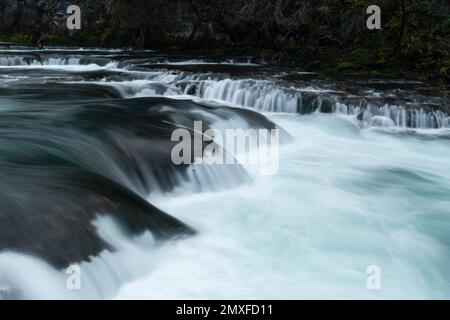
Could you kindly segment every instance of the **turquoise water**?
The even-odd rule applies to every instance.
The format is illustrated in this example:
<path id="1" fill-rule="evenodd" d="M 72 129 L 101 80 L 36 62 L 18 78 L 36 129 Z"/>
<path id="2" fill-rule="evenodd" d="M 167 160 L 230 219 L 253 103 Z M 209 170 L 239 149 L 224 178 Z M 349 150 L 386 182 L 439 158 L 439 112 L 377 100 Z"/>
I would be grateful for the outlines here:
<path id="1" fill-rule="evenodd" d="M 289 299 L 306 298 L 450 298 L 450 236 L 450 145 L 448 140 L 442 139 L 433 140 L 404 136 L 371 130 L 359 130 L 350 119 L 329 115 L 314 115 L 302 117 L 290 115 L 269 116 L 282 126 L 296 139 L 282 148 L 279 174 L 271 177 L 259 176 L 255 169 L 251 185 L 224 192 L 173 197 L 152 196 L 152 200 L 163 209 L 200 230 L 200 236 L 165 247 L 155 269 L 147 276 L 122 287 L 116 298 L 285 298 Z M 378 265 L 381 271 L 381 290 L 369 290 L 366 285 L 368 275 L 366 271 L 369 265 Z"/>
<path id="2" fill-rule="evenodd" d="M 5 89 L 0 100 L 0 111 L 36 107 L 33 103 L 45 101 L 45 93 L 55 100 L 51 106 L 58 108 L 58 99 L 63 99 L 62 106 L 70 106 L 70 98 L 79 103 L 79 98 L 104 100 L 105 88 L 115 89 L 122 98 L 164 96 L 167 101 L 189 99 L 222 107 L 246 107 L 261 111 L 283 111 L 291 114 L 265 113 L 268 118 L 284 129 L 294 138 L 280 148 L 279 173 L 264 177 L 257 166 L 243 165 L 251 179 L 246 178 L 242 168 L 223 167 L 221 171 L 196 170 L 202 183 L 195 183 L 191 174 L 185 184 L 168 193 L 154 192 L 147 197 L 151 203 L 197 230 L 198 235 L 157 245 L 149 232 L 131 238 L 106 212 L 92 222 L 102 239 L 116 249 L 113 253 L 106 250 L 89 261 L 81 263 L 82 287 L 81 291 L 69 291 L 66 286 L 67 275 L 64 270 L 57 270 L 44 261 L 20 252 L 0 251 L 0 295 L 30 298 L 195 299 L 382 299 L 415 299 L 450 298 L 450 132 L 447 114 L 419 109 L 411 130 L 406 128 L 406 113 L 403 107 L 385 105 L 363 113 L 363 121 L 356 121 L 359 110 L 336 101 L 334 114 L 315 113 L 301 116 L 295 112 L 317 109 L 332 91 L 312 86 L 292 88 L 290 83 L 275 83 L 272 78 L 234 81 L 223 75 L 200 74 L 136 68 L 133 63 L 110 57 L 99 66 L 95 57 L 78 57 L 78 51 L 75 58 L 44 59 L 44 64 L 26 57 L 6 58 L 1 61 L 0 89 Z M 240 116 L 216 117 L 216 127 L 223 130 L 248 125 Z M 373 291 L 367 287 L 369 266 L 377 266 L 381 272 L 381 288 Z M 114 159 L 107 154 L 93 166 L 103 174 Z M 83 155 L 84 146 L 78 137 L 74 150 Z M 47 122 L 36 121 L 30 128 L 47 126 Z M 378 123 L 387 124 L 384 129 L 370 127 Z M 376 98 L 386 93 L 368 92 Z M 86 149 L 96 147 L 87 139 Z M 191 112 L 200 116 L 204 109 Z M 72 97 L 67 90 L 75 90 Z"/>

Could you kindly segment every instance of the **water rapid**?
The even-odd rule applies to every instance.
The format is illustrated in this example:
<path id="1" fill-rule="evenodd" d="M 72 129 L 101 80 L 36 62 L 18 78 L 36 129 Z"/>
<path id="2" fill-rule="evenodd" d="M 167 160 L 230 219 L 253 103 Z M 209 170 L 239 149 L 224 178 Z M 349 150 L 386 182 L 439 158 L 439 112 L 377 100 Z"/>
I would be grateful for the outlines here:
<path id="1" fill-rule="evenodd" d="M 0 255 L 0 299 L 288 299 L 374 299 L 448 299 L 450 295 L 450 117 L 450 101 L 419 82 L 372 79 L 331 81 L 301 71 L 278 68 L 243 57 L 221 61 L 168 55 L 152 51 L 131 52 L 118 49 L 57 47 L 44 50 L 15 46 L 0 49 Z M 174 129 L 185 128 L 194 134 L 194 121 L 202 121 L 207 129 L 280 129 L 281 139 L 278 174 L 261 176 L 258 164 L 241 163 L 222 165 L 173 165 L 170 156 L 174 143 L 170 138 Z M 368 266 L 379 266 L 382 277 L 380 291 L 367 288 Z M 68 288 L 69 266 L 78 266 L 82 276 L 79 291 Z"/>

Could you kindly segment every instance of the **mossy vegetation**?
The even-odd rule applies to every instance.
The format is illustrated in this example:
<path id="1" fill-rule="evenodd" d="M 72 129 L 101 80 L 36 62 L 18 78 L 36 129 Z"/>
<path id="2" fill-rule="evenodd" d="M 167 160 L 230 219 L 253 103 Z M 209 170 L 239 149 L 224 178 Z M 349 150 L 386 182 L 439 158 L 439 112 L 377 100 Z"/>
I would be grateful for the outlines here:
<path id="1" fill-rule="evenodd" d="M 373 4 L 372 0 L 203 0 L 176 0 L 168 2 L 164 0 L 143 1 L 139 0 L 93 0 L 81 2 L 84 14 L 82 30 L 69 33 L 63 26 L 56 31 L 49 27 L 55 22 L 51 11 L 41 10 L 41 19 L 31 29 L 16 22 L 14 28 L 4 29 L 0 18 L 1 38 L 17 42 L 34 42 L 40 37 L 45 39 L 46 43 L 80 45 L 139 47 L 159 49 L 178 47 L 209 55 L 224 55 L 245 54 L 277 64 L 298 66 L 316 71 L 332 73 L 362 73 L 426 77 L 448 85 L 450 62 L 450 7 L 447 0 L 378 0 L 376 4 L 381 8 L 381 30 L 368 30 L 366 26 L 367 7 Z M 4 12 L 5 4 L 0 0 L 0 11 Z M 52 4 L 51 8 L 59 4 Z"/>

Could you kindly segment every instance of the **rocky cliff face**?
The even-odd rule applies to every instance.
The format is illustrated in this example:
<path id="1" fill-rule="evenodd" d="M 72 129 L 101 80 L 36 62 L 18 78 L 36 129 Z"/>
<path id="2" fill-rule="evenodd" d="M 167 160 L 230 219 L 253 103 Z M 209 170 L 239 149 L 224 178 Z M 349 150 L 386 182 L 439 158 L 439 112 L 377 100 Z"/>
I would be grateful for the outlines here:
<path id="1" fill-rule="evenodd" d="M 0 0 L 0 32 L 3 37 L 8 37 L 12 36 L 18 40 L 28 41 L 37 41 L 41 38 L 46 38 L 50 40 L 57 39 L 57 41 L 66 42 L 83 39 L 88 41 L 96 36 L 100 36 L 107 24 L 112 10 L 112 0 L 79 1 L 65 0 Z M 66 20 L 68 16 L 67 9 L 71 4 L 76 4 L 80 6 L 83 14 L 83 28 L 80 32 L 76 31 L 69 31 L 66 26 Z"/>
<path id="2" fill-rule="evenodd" d="M 67 43 L 84 43 L 100 45 L 129 45 L 146 46 L 168 44 L 172 45 L 183 44 L 192 44 L 192 41 L 231 41 L 230 36 L 223 32 L 232 26 L 225 26 L 225 21 L 216 20 L 218 14 L 211 12 L 212 7 L 205 2 L 204 5 L 195 4 L 195 0 L 190 1 L 182 0 L 167 1 L 155 0 L 151 1 L 139 0 L 126 1 L 117 0 L 0 0 L 0 38 L 10 38 L 21 41 L 37 41 L 41 39 L 52 42 Z M 82 30 L 71 31 L 66 28 L 67 8 L 72 4 L 76 4 L 81 7 L 82 17 Z M 230 5 L 235 6 L 244 1 L 228 1 Z"/>
<path id="3" fill-rule="evenodd" d="M 288 61 L 297 64 L 323 66 L 327 64 L 334 69 L 365 68 L 369 70 L 389 65 L 389 68 L 420 69 L 448 75 L 450 71 L 450 8 L 447 0 L 381 0 L 377 2 L 382 12 L 382 30 L 368 30 L 366 26 L 367 8 L 374 1 L 370 0 L 339 1 L 335 0 L 0 0 L 0 39 L 28 42 L 35 42 L 41 39 L 45 43 L 105 46 L 130 46 L 156 48 L 161 47 L 189 47 L 219 50 L 252 51 L 262 53 L 269 51 L 270 59 L 276 61 Z M 70 31 L 66 28 L 66 8 L 72 4 L 80 5 L 82 12 L 82 30 Z"/>

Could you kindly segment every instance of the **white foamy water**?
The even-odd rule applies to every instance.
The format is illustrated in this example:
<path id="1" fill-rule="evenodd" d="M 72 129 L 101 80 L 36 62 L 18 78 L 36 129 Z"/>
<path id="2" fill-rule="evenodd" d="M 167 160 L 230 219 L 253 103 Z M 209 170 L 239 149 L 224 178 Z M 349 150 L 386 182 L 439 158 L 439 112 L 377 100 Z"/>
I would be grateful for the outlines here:
<path id="1" fill-rule="evenodd" d="M 361 131 L 347 120 L 325 115 L 314 115 L 306 117 L 274 117 L 297 138 L 292 144 L 283 147 L 279 174 L 271 177 L 255 176 L 253 185 L 219 193 L 209 193 L 171 198 L 152 196 L 152 201 L 171 214 L 182 219 L 199 230 L 199 236 L 168 245 L 162 252 L 158 267 L 143 278 L 122 286 L 115 298 L 242 298 L 247 299 L 268 298 L 450 298 L 449 278 L 450 262 L 447 231 L 450 226 L 449 208 L 450 172 L 450 148 L 447 141 L 423 141 L 383 134 L 368 130 Z M 379 265 L 382 273 L 382 289 L 373 291 L 366 288 L 368 265 Z"/>
<path id="2" fill-rule="evenodd" d="M 113 61 L 103 65 L 95 64 L 97 63 L 82 64 L 80 58 L 50 58 L 42 60 L 32 59 L 27 59 L 23 57 L 18 56 L 16 57 L 0 57 L 0 69 L 25 69 L 23 70 L 32 69 L 56 70 L 79 72 L 91 71 L 100 70 L 117 70 L 118 62 Z"/>
<path id="3" fill-rule="evenodd" d="M 147 232 L 137 238 L 131 239 L 126 237 L 120 225 L 106 214 L 97 218 L 93 223 L 98 229 L 99 235 L 106 241 L 114 246 L 118 250 L 113 253 L 106 251 L 95 257 L 89 262 L 84 262 L 78 265 L 80 272 L 80 290 L 76 290 L 67 284 L 70 274 L 62 270 L 56 270 L 41 259 L 14 252 L 0 252 L 0 298 L 43 299 L 105 299 L 112 298 L 121 285 L 151 271 L 158 260 L 158 249 L 151 234 Z"/>
<path id="4" fill-rule="evenodd" d="M 173 72 L 169 71 L 137 69 L 133 67 L 132 60 L 127 63 L 121 63 L 103 58 L 87 59 L 76 57 L 61 58 L 44 56 L 39 59 L 17 55 L 0 57 L 0 69 L 61 71 L 70 72 L 89 72 L 102 70 L 114 73 L 122 73 L 131 76 L 132 80 L 120 81 L 104 79 L 100 81 L 79 81 L 86 84 L 92 83 L 113 86 L 125 97 L 174 96 L 190 95 L 206 100 L 217 101 L 235 106 L 254 109 L 261 112 L 290 113 L 310 113 L 321 110 L 324 105 L 326 112 L 331 112 L 359 117 L 364 126 L 426 129 L 449 128 L 450 116 L 436 108 L 429 108 L 418 105 L 413 106 L 390 104 L 378 105 L 369 103 L 362 108 L 360 104 L 343 103 L 336 94 L 340 91 L 306 85 L 295 86 L 279 80 L 255 79 L 229 79 L 219 75 L 187 73 L 180 71 Z M 212 62 L 198 60 L 168 61 L 153 64 L 192 65 L 213 65 L 258 66 L 251 63 L 235 63 L 234 61 Z M 369 95 L 380 98 L 381 93 L 372 90 Z M 420 83 L 418 82 L 392 81 L 389 83 Z M 84 49 L 71 49 L 82 52 Z M 27 53 L 26 49 L 20 52 Z"/>
<path id="5" fill-rule="evenodd" d="M 225 79 L 220 81 L 210 80 L 203 80 L 187 86 L 185 92 L 193 91 L 196 96 L 211 100 L 217 100 L 229 102 L 242 107 L 249 107 L 268 112 L 283 112 L 294 113 L 301 112 L 303 108 L 302 91 L 294 88 L 285 88 L 275 85 L 272 81 L 262 80 L 237 80 Z M 316 103 L 315 109 L 320 107 L 320 99 Z"/>
<path id="6" fill-rule="evenodd" d="M 0 272 L 28 298 L 79 298 L 151 299 L 174 298 L 186 299 L 223 298 L 251 299 L 346 298 L 450 298 L 450 263 L 448 239 L 450 197 L 450 147 L 447 140 L 423 140 L 388 134 L 370 129 L 360 130 L 351 118 L 332 115 L 315 114 L 310 116 L 276 115 L 271 118 L 294 136 L 294 141 L 281 147 L 280 172 L 274 176 L 261 176 L 255 168 L 247 167 L 253 183 L 223 191 L 192 193 L 181 189 L 172 194 L 151 194 L 150 201 L 159 207 L 197 229 L 199 234 L 191 238 L 173 241 L 156 248 L 150 233 L 134 239 L 127 238 L 113 221 L 106 217 L 95 221 L 103 238 L 119 250 L 114 253 L 105 252 L 91 262 L 82 264 L 82 290 L 74 292 L 65 289 L 66 273 L 55 270 L 39 260 L 7 252 L 0 255 Z M 382 290 L 368 291 L 366 268 L 371 265 L 380 266 L 382 274 Z"/>
<path id="7" fill-rule="evenodd" d="M 374 127 L 390 127 L 426 129 L 443 128 L 448 128 L 449 119 L 448 115 L 443 112 L 438 110 L 434 111 L 427 111 L 422 108 L 405 108 L 405 106 L 389 105 L 386 104 L 381 107 L 374 106 L 369 104 L 366 108 L 362 109 L 358 106 L 345 104 L 337 102 L 334 108 L 334 112 L 339 114 L 359 116 L 366 126 L 367 125 Z"/>
<path id="8" fill-rule="evenodd" d="M 430 111 L 420 107 L 415 108 L 410 106 L 385 104 L 381 106 L 374 105 L 370 103 L 363 108 L 359 105 L 341 103 L 339 99 L 330 95 L 333 91 L 308 86 L 300 88 L 290 87 L 268 80 L 236 80 L 226 79 L 222 80 L 216 79 L 201 80 L 192 75 L 181 73 L 169 73 L 163 72 L 146 73 L 146 79 L 140 79 L 128 81 L 109 81 L 103 80 L 95 83 L 114 87 L 125 97 L 135 97 L 164 96 L 188 98 L 198 98 L 237 107 L 254 109 L 260 112 L 271 113 L 309 113 L 320 111 L 325 99 L 330 103 L 330 112 L 342 115 L 347 115 L 358 117 L 362 126 L 390 128 L 390 127 L 424 129 L 448 128 L 450 121 L 449 115 L 439 110 Z M 143 76 L 141 71 L 127 71 L 127 73 L 139 73 Z M 325 98 L 324 94 L 328 94 Z"/>
<path id="9" fill-rule="evenodd" d="M 12 66 L 27 66 L 29 65 L 34 66 L 57 65 L 79 65 L 81 60 L 80 58 L 48 58 L 40 60 L 36 59 L 25 58 L 21 56 L 13 56 L 9 57 L 0 57 L 0 66 L 4 67 L 7 66 L 11 67 Z"/>
<path id="10" fill-rule="evenodd" d="M 221 62 L 214 62 L 202 60 L 198 60 L 194 59 L 193 60 L 173 61 L 167 60 L 156 63 L 156 64 L 169 65 L 181 65 L 179 66 L 188 65 L 221 65 L 240 66 L 260 66 L 260 64 L 249 62 L 235 62 L 234 60 L 230 60 Z"/>
<path id="11" fill-rule="evenodd" d="M 182 183 L 172 193 L 166 194 L 157 191 L 149 196 L 149 201 L 171 215 L 178 218 L 198 231 L 197 236 L 157 245 L 149 233 L 130 239 L 106 213 L 93 222 L 102 238 L 118 250 L 112 253 L 105 251 L 90 261 L 81 264 L 81 291 L 72 291 L 65 287 L 68 275 L 62 270 L 57 270 L 41 260 L 18 252 L 0 252 L 0 297 L 88 299 L 161 299 L 168 298 L 191 299 L 288 299 L 315 298 L 328 299 L 411 298 L 415 299 L 450 298 L 450 235 L 450 144 L 450 118 L 442 112 L 411 109 L 395 105 L 369 106 L 365 109 L 335 101 L 332 114 L 296 115 L 305 108 L 317 110 L 323 102 L 321 95 L 331 92 L 315 88 L 293 88 L 279 85 L 270 80 L 203 80 L 167 72 L 130 71 L 119 68 L 115 61 L 103 66 L 95 64 L 82 65 L 79 60 L 49 60 L 45 63 L 32 63 L 20 60 L 2 60 L 0 68 L 81 71 L 103 70 L 118 71 L 142 77 L 128 81 L 79 81 L 75 83 L 106 85 L 116 88 L 125 98 L 165 95 L 174 98 L 215 101 L 219 105 L 251 108 L 263 112 L 295 138 L 292 142 L 281 146 L 280 172 L 273 176 L 262 176 L 256 166 L 211 168 L 198 165 L 191 166 L 183 177 L 177 177 Z M 381 290 L 368 290 L 366 268 L 376 264 L 381 270 Z M 229 119 L 215 124 L 218 129 L 242 127 L 247 124 Z M 9 83 L 22 78 L 3 75 L 0 82 Z M 7 107 L 6 102 L 0 101 L 0 109 Z M 406 127 L 416 128 L 411 133 Z"/>
<path id="12" fill-rule="evenodd" d="M 121 49 L 96 48 L 86 48 L 72 47 L 74 48 L 66 47 L 62 48 L 54 47 L 50 46 L 42 49 L 29 47 L 22 47 L 4 48 L 0 48 L 0 53 L 5 53 L 12 54 L 10 53 L 22 54 L 26 54 L 30 53 L 35 54 L 35 53 L 40 54 L 46 54 L 55 53 L 59 54 L 64 53 L 84 53 L 107 54 L 117 54 L 125 52 Z M 152 50 L 143 50 L 143 52 L 152 52 Z"/>

